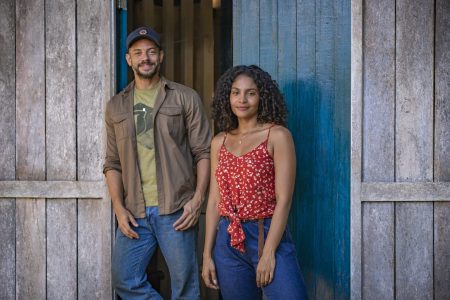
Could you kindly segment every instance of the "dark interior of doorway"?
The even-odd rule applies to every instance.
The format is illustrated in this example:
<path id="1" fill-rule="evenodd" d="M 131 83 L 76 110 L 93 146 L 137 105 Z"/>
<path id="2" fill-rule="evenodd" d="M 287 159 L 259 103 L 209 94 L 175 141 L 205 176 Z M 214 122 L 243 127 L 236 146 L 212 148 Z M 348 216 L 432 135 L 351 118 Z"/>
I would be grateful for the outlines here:
<path id="1" fill-rule="evenodd" d="M 130 0 L 121 1 L 116 13 L 117 43 L 117 91 L 121 90 L 133 79 L 132 74 L 125 61 L 124 56 L 126 52 L 125 42 L 127 33 L 140 26 L 150 26 L 160 33 L 162 38 L 162 46 L 165 52 L 165 60 L 163 64 L 161 73 L 167 78 L 194 88 L 202 98 L 206 111 L 210 115 L 214 86 L 221 74 L 232 65 L 232 1 L 224 0 Z M 151 283 L 161 294 L 164 299 L 170 299 L 170 276 L 162 254 L 158 248 L 147 269 L 148 278 Z M 199 223 L 198 261 L 200 265 L 204 238 L 204 208 Z M 202 283 L 201 288 L 201 299 L 220 299 L 220 295 L 216 292 L 208 289 Z"/>

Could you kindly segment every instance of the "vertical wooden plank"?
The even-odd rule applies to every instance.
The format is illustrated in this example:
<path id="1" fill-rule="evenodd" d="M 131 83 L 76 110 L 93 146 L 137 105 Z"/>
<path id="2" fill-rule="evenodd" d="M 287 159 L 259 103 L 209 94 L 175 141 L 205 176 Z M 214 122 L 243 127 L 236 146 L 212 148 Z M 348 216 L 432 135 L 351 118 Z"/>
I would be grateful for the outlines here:
<path id="1" fill-rule="evenodd" d="M 233 41 L 232 43 L 233 47 L 233 65 L 242 64 L 242 33 L 241 20 L 244 16 L 241 6 L 243 1 L 232 1 L 233 34 L 232 33 Z"/>
<path id="2" fill-rule="evenodd" d="M 203 76 L 203 86 L 201 94 L 203 99 L 203 103 L 207 114 L 210 118 L 211 114 L 211 109 L 212 99 L 214 91 L 214 38 L 213 21 L 212 0 L 201 0 L 201 14 L 202 30 L 203 34 L 202 39 L 202 54 L 203 58 L 201 63 Z"/>
<path id="3" fill-rule="evenodd" d="M 76 180 L 76 78 L 75 15 L 75 0 L 62 0 L 60 1 L 46 1 L 45 7 L 46 21 L 46 108 L 47 180 Z M 52 299 L 62 298 L 67 299 L 77 299 L 77 230 L 76 199 L 52 200 L 48 201 L 46 209 L 47 221 L 47 298 Z"/>
<path id="4" fill-rule="evenodd" d="M 450 84 L 450 75 L 449 71 L 450 65 L 450 33 L 448 28 L 450 28 L 450 2 L 443 0 L 436 0 L 435 57 L 435 175 L 435 181 L 450 181 Z M 446 299 L 450 298 L 450 237 L 450 203 L 434 203 L 434 277 L 435 281 L 434 286 L 434 295 L 435 299 Z"/>
<path id="5" fill-rule="evenodd" d="M 350 283 L 348 279 L 350 275 L 349 263 L 350 257 L 349 229 L 350 223 L 350 213 L 349 209 L 350 197 L 350 112 L 351 106 L 350 102 L 351 58 L 351 35 L 350 31 L 351 25 L 351 0 L 342 0 L 333 2 L 335 19 L 334 52 L 335 61 L 334 74 L 335 78 L 334 87 L 335 99 L 333 111 L 334 118 L 333 127 L 333 138 L 335 142 L 334 165 L 333 177 L 335 182 L 334 191 L 334 233 L 335 237 L 333 251 L 334 249 L 334 299 L 349 299 Z"/>
<path id="6" fill-rule="evenodd" d="M 333 274 L 334 258 L 332 246 L 334 242 L 334 205 L 334 185 L 333 170 L 335 146 L 333 135 L 333 108 L 335 99 L 334 88 L 334 66 L 336 62 L 334 56 L 334 41 L 335 29 L 333 5 L 333 0 L 321 0 L 316 3 L 316 80 L 315 119 L 314 134 L 316 138 L 315 145 L 315 168 L 314 181 L 315 201 L 315 232 L 314 248 L 316 252 L 314 259 L 314 266 L 316 274 L 316 280 L 315 299 L 334 299 L 334 278 Z"/>
<path id="7" fill-rule="evenodd" d="M 0 90 L 0 128 L 2 128 L 0 135 L 0 176 L 0 180 L 15 180 L 15 172 L 15 1 L 10 0 L 0 2 L 0 46 Z M 0 245 L 0 299 L 11 300 L 15 298 L 15 199 L 0 199 L 0 229 L 0 239 L 2 242 Z"/>
<path id="8" fill-rule="evenodd" d="M 450 1 L 442 0 L 436 0 L 435 57 L 435 146 L 435 172 L 434 176 L 436 181 L 450 181 L 450 89 L 450 37 Z"/>
<path id="9" fill-rule="evenodd" d="M 433 203 L 417 203 L 396 203 L 396 247 L 395 245 L 396 275 L 395 281 L 396 287 L 396 299 L 433 299 Z"/>
<path id="10" fill-rule="evenodd" d="M 297 99 L 290 110 L 291 120 L 291 132 L 296 143 L 297 171 L 294 197 L 290 217 L 290 225 L 294 234 L 301 268 L 308 292 L 309 298 L 314 299 L 315 291 L 314 252 L 314 228 L 315 224 L 314 199 L 314 181 L 315 139 L 314 135 L 315 109 L 315 98 L 316 84 L 315 80 L 316 52 L 315 34 L 316 30 L 315 1 L 297 0 L 297 29 L 296 44 L 297 52 L 296 63 Z M 270 56 L 266 59 L 271 61 Z M 262 58 L 262 62 L 266 60 Z"/>
<path id="11" fill-rule="evenodd" d="M 203 24 L 201 10 L 201 3 L 194 0 L 194 26 L 196 29 L 194 33 L 194 69 L 195 67 L 194 74 L 194 88 L 199 94 L 203 100 L 203 95 L 202 95 L 205 78 L 204 78 L 202 62 L 203 60 L 203 53 L 204 49 L 203 44 Z"/>
<path id="12" fill-rule="evenodd" d="M 433 179 L 433 41 L 434 9 L 433 0 L 397 0 L 396 5 L 396 22 L 397 26 L 396 53 L 396 148 L 396 173 L 397 181 L 417 181 L 422 180 L 429 181 Z"/>
<path id="13" fill-rule="evenodd" d="M 395 89 L 395 0 L 382 0 L 380 1 L 364 1 L 363 42 L 364 59 L 363 74 L 364 85 L 363 130 L 363 181 L 382 181 L 387 182 L 394 181 L 395 161 Z M 367 203 L 363 206 L 362 281 L 362 297 L 366 299 L 377 298 L 390 299 L 394 297 L 394 203 L 373 204 Z"/>
<path id="14" fill-rule="evenodd" d="M 164 71 L 163 75 L 170 80 L 174 80 L 175 64 L 175 35 L 174 16 L 175 14 L 174 1 L 170 0 L 168 1 L 163 1 L 163 38 L 164 60 Z"/>
<path id="15" fill-rule="evenodd" d="M 142 1 L 133 1 L 129 3 L 129 7 L 132 7 L 133 15 L 133 20 L 131 20 L 134 24 L 133 28 L 140 26 L 149 26 L 153 28 L 155 25 L 155 14 L 154 1 L 150 0 L 144 0 Z"/>
<path id="16" fill-rule="evenodd" d="M 397 54 L 396 61 L 396 181 L 429 181 L 433 179 L 433 41 L 434 7 L 432 0 L 398 0 L 396 4 L 396 50 Z M 397 203 L 396 208 L 396 298 L 401 299 L 429 299 L 433 297 L 433 242 L 432 237 L 433 203 Z"/>
<path id="17" fill-rule="evenodd" d="M 434 299 L 450 299 L 450 233 L 450 203 L 446 202 L 435 202 L 434 205 L 434 280 L 435 278 L 434 287 Z"/>
<path id="18" fill-rule="evenodd" d="M 78 168 L 77 179 L 82 180 L 102 180 L 102 161 L 104 150 L 104 124 L 103 113 L 105 104 L 111 95 L 111 67 L 110 63 L 111 51 L 111 9 L 112 2 L 106 1 L 99 1 L 77 0 L 77 61 L 79 66 L 90 66 L 77 68 L 77 108 Z M 101 200 L 84 200 L 78 202 L 78 299 L 111 299 L 110 261 L 111 257 L 111 209 L 110 200 L 106 197 Z"/>
<path id="19" fill-rule="evenodd" d="M 278 5 L 277 1 L 261 0 L 260 3 L 260 25 L 259 40 L 263 42 L 260 43 L 260 66 L 271 75 L 273 79 L 277 80 L 278 76 Z"/>
<path id="20" fill-rule="evenodd" d="M 187 0 L 185 1 L 181 1 L 181 50 L 182 72 L 183 84 L 188 86 L 192 88 L 194 87 L 194 0 Z"/>
<path id="21" fill-rule="evenodd" d="M 19 0 L 16 4 L 16 128 L 16 168 L 17 180 L 45 180 L 45 75 L 44 0 L 31 1 Z M 46 259 L 45 238 L 45 199 L 16 199 L 16 299 L 44 299 L 46 295 L 46 276 L 45 263 Z"/>
<path id="22" fill-rule="evenodd" d="M 395 31 L 395 0 L 381 0 L 379 1 L 364 1 L 364 56 L 363 77 L 364 83 L 363 152 L 363 181 L 394 181 L 395 135 Z"/>
<path id="23" fill-rule="evenodd" d="M 362 299 L 394 299 L 394 284 L 395 280 L 394 267 L 395 227 L 394 220 L 395 212 L 393 203 L 363 203 L 362 228 L 363 246 L 362 263 Z"/>
<path id="24" fill-rule="evenodd" d="M 350 242 L 351 246 L 350 267 L 350 299 L 361 299 L 362 295 L 361 290 L 362 266 L 361 259 L 362 241 L 361 198 L 362 164 L 362 134 L 363 96 L 363 21 L 364 17 L 363 10 L 363 0 L 356 0 L 352 2 L 351 17 L 351 114 L 351 167 L 350 178 L 351 182 L 350 205 L 351 218 L 350 221 Z"/>
<path id="25" fill-rule="evenodd" d="M 241 61 L 240 63 L 248 65 L 252 64 L 259 65 L 260 63 L 260 39 L 259 41 L 260 31 L 259 25 L 260 19 L 260 5 L 259 0 L 241 0 L 241 9 L 245 11 L 245 15 L 240 18 L 241 34 L 241 41 L 242 45 L 241 52 Z"/>

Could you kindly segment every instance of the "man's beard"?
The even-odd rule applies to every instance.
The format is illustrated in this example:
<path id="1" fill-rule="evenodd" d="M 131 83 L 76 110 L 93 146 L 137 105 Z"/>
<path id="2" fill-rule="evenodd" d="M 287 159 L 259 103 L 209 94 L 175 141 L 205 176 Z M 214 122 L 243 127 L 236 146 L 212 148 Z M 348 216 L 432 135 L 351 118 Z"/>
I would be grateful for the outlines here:
<path id="1" fill-rule="evenodd" d="M 136 71 L 136 75 L 140 77 L 142 79 L 151 79 L 155 76 L 158 75 L 159 67 L 154 65 L 147 61 L 140 63 L 135 70 Z M 147 73 L 144 73 L 139 70 L 139 67 L 145 64 L 146 64 L 147 64 L 151 66 L 155 66 L 154 70 Z"/>

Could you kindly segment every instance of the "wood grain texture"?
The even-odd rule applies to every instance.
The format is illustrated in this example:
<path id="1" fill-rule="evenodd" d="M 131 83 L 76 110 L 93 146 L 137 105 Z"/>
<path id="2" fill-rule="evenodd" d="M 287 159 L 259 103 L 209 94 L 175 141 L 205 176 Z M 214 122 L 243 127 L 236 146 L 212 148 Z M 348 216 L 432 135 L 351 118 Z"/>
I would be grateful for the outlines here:
<path id="1" fill-rule="evenodd" d="M 188 86 L 192 88 L 194 87 L 194 21 L 194 0 L 188 0 L 186 1 L 181 1 L 181 16 L 181 48 L 182 74 L 183 84 Z"/>
<path id="2" fill-rule="evenodd" d="M 164 70 L 162 74 L 170 80 L 175 80 L 175 24 L 174 26 L 175 18 L 175 14 L 174 1 L 163 1 L 163 29 L 162 34 L 163 38 L 164 60 L 163 70 Z"/>
<path id="3" fill-rule="evenodd" d="M 103 181 L 0 181 L 0 198 L 62 198 L 66 199 L 69 198 L 77 198 L 81 199 L 92 198 L 100 199 L 106 196 L 106 188 Z"/>
<path id="4" fill-rule="evenodd" d="M 201 62 L 203 78 L 204 78 L 201 93 L 202 99 L 206 113 L 211 120 L 211 107 L 214 90 L 214 80 L 210 80 L 214 77 L 214 41 L 213 18 L 212 1 L 206 0 L 201 0 L 201 8 L 202 44 L 202 62 Z"/>
<path id="5" fill-rule="evenodd" d="M 351 16 L 351 94 L 351 166 L 350 178 L 351 182 L 350 201 L 350 211 L 351 215 L 350 222 L 350 244 L 351 249 L 350 264 L 350 295 L 351 299 L 361 299 L 362 295 L 361 281 L 362 277 L 361 271 L 362 267 L 361 253 L 362 247 L 361 234 L 362 230 L 361 211 L 360 195 L 362 176 L 362 131 L 363 75 L 363 0 L 352 1 Z"/>
<path id="6" fill-rule="evenodd" d="M 46 134 L 47 180 L 76 180 L 76 49 L 75 41 L 76 35 L 75 19 L 76 9 L 74 0 L 62 0 L 58 1 L 46 1 L 45 7 L 46 21 Z M 46 264 L 47 276 L 47 299 L 77 299 L 77 215 L 75 199 L 55 199 L 47 202 L 46 210 L 47 222 L 46 234 L 47 252 Z"/>
<path id="7" fill-rule="evenodd" d="M 10 180 L 15 178 L 15 98 L 15 5 L 15 1 L 9 0 L 7 1 L 1 1 L 0 6 L 0 94 L 0 127 L 2 131 L 0 135 L 0 168 L 0 180 Z"/>
<path id="8" fill-rule="evenodd" d="M 351 89 L 350 85 L 351 75 L 351 33 L 350 29 L 351 21 L 351 1 L 334 1 L 335 29 L 334 41 L 335 46 L 333 55 L 335 58 L 334 74 L 335 78 L 334 89 L 335 99 L 333 111 L 333 139 L 336 145 L 335 150 L 334 175 L 329 179 L 335 181 L 334 191 L 333 192 L 335 200 L 334 213 L 334 245 L 333 249 L 334 261 L 333 275 L 335 284 L 334 289 L 334 299 L 348 299 L 350 287 L 349 277 L 350 273 L 349 263 L 350 257 L 349 231 L 350 219 L 349 203 L 350 199 L 350 129 Z"/>
<path id="9" fill-rule="evenodd" d="M 434 206 L 434 281 L 434 299 L 450 299 L 450 225 L 450 202 L 445 203 L 435 203 Z"/>
<path id="10" fill-rule="evenodd" d="M 110 59 L 111 47 L 111 3 L 107 1 L 94 1 L 83 0 L 77 2 L 77 58 L 78 64 L 77 73 L 78 82 L 77 87 L 77 103 L 78 171 L 77 176 L 78 180 L 95 181 L 102 180 L 102 165 L 105 139 L 103 114 L 106 101 L 110 98 L 112 90 L 110 77 L 111 71 Z M 94 200 L 78 201 L 78 299 L 111 299 L 110 261 L 111 257 L 111 207 L 109 198 L 105 198 L 100 201 Z"/>
<path id="11" fill-rule="evenodd" d="M 260 10 L 259 23 L 260 29 L 259 33 L 260 47 L 259 53 L 260 59 L 259 65 L 272 76 L 273 79 L 277 80 L 278 76 L 278 9 L 278 5 L 277 1 L 265 0 L 260 0 Z"/>
<path id="12" fill-rule="evenodd" d="M 363 181 L 394 181 L 395 161 L 395 0 L 381 0 L 379 1 L 364 1 L 364 31 L 363 50 L 364 54 L 363 77 L 364 86 L 363 129 Z"/>
<path id="13" fill-rule="evenodd" d="M 395 298 L 399 300 L 408 299 L 433 299 L 433 203 L 395 203 L 396 216 L 395 221 L 396 236 L 395 255 L 396 266 L 395 291 Z"/>
<path id="14" fill-rule="evenodd" d="M 16 165 L 17 179 L 22 180 L 45 180 L 45 60 L 44 21 L 44 0 L 32 1 L 21 0 L 16 2 L 16 121 L 16 140 L 21 142 L 16 149 Z"/>
<path id="15" fill-rule="evenodd" d="M 363 239 L 362 244 L 362 299 L 394 299 L 395 283 L 395 270 L 394 266 L 395 246 L 395 212 L 393 203 L 364 203 L 362 217 L 362 235 Z"/>
<path id="16" fill-rule="evenodd" d="M 259 38 L 260 32 L 260 5 L 259 0 L 242 0 L 244 1 L 239 1 L 241 6 L 241 12 L 245 11 L 245 15 L 243 12 L 239 18 L 240 22 L 239 26 L 241 27 L 240 34 L 236 38 L 240 38 L 240 42 L 242 46 L 241 51 L 241 62 L 233 62 L 236 64 L 244 64 L 248 65 L 253 64 L 260 65 L 260 42 Z"/>
<path id="17" fill-rule="evenodd" d="M 0 225 L 1 230 L 0 233 L 0 238 L 2 242 L 0 245 L 0 299 L 9 300 L 15 299 L 15 255 L 16 251 L 15 210 L 15 203 L 14 199 L 1 199 L 0 202 Z"/>
<path id="18" fill-rule="evenodd" d="M 442 0 L 436 0 L 435 45 L 435 136 L 434 176 L 436 181 L 450 181 L 450 70 L 450 5 L 450 1 Z"/>
<path id="19" fill-rule="evenodd" d="M 16 202 L 16 292 L 16 299 L 46 299 L 46 252 L 45 229 L 46 225 L 45 210 L 45 199 L 17 199 Z"/>
<path id="20" fill-rule="evenodd" d="M 242 64 L 242 47 L 243 47 L 242 43 L 241 30 L 242 30 L 241 23 L 241 18 L 243 18 L 244 14 L 241 8 L 242 1 L 232 1 L 232 20 L 233 32 L 232 36 L 233 40 L 232 42 L 233 50 L 232 55 L 233 53 L 233 65 Z"/>
<path id="21" fill-rule="evenodd" d="M 0 115 L 0 128 L 2 128 L 0 135 L 0 180 L 13 180 L 15 177 L 15 1 L 9 0 L 0 2 L 0 70 Z M 15 299 L 15 199 L 0 199 L 0 229 L 0 239 L 2 242 L 0 245 L 0 299 L 10 300 Z"/>
<path id="22" fill-rule="evenodd" d="M 316 274 L 316 280 L 315 299 L 334 299 L 334 276 L 333 272 L 334 258 L 332 244 L 334 245 L 334 208 L 335 204 L 334 191 L 335 180 L 330 180 L 333 176 L 333 165 L 335 161 L 335 143 L 333 137 L 333 109 L 335 100 L 334 87 L 335 76 L 334 71 L 336 60 L 333 54 L 335 45 L 333 39 L 335 32 L 333 1 L 329 0 L 316 1 L 316 74 L 317 86 L 315 98 L 315 118 L 314 134 L 317 138 L 315 142 L 315 156 L 320 159 L 315 160 L 314 186 L 315 196 L 315 223 L 314 233 L 315 237 L 314 246 L 316 253 L 314 259 L 314 266 Z M 328 222 L 322 222 L 325 218 Z"/>
<path id="23" fill-rule="evenodd" d="M 314 243 L 314 229 L 316 216 L 314 210 L 314 168 L 315 154 L 314 149 L 315 139 L 314 135 L 315 107 L 314 108 L 316 87 L 315 78 L 316 54 L 315 31 L 315 2 L 301 0 L 296 2 L 297 10 L 296 47 L 297 51 L 296 64 L 296 89 L 297 99 L 291 103 L 290 113 L 292 122 L 290 129 L 296 145 L 297 171 L 294 196 L 289 221 L 290 226 L 297 242 L 297 248 L 300 265 L 309 297 L 313 299 L 315 292 L 314 258 L 315 252 L 313 247 Z M 270 64 L 271 60 L 268 56 L 266 64 Z M 274 14 L 268 11 L 269 16 Z M 261 55 L 264 49 L 261 48 Z"/>
<path id="24" fill-rule="evenodd" d="M 401 183 L 363 183 L 361 193 L 361 201 L 426 201 L 430 202 L 439 201 L 449 201 L 450 197 L 450 182 L 427 182 L 415 183 L 403 182 Z"/>
<path id="25" fill-rule="evenodd" d="M 450 2 L 443 0 L 436 0 L 435 57 L 435 162 L 434 160 L 435 172 L 434 176 L 435 181 L 450 181 L 450 91 L 450 33 L 448 29 L 450 26 Z M 434 203 L 434 295 L 435 299 L 450 299 L 450 226 L 450 203 Z"/>
<path id="26" fill-rule="evenodd" d="M 434 9 L 433 0 L 397 0 L 396 5 L 396 54 L 396 170 L 396 181 L 433 181 L 433 41 Z"/>
<path id="27" fill-rule="evenodd" d="M 20 180 L 45 180 L 45 44 L 44 9 L 46 3 L 42 0 L 34 1 L 16 0 L 16 121 L 16 141 L 18 141 L 16 148 L 16 178 Z M 44 299 L 46 295 L 46 259 L 45 226 L 46 222 L 45 211 L 45 199 L 28 200 L 24 199 L 16 199 L 16 299 Z"/>

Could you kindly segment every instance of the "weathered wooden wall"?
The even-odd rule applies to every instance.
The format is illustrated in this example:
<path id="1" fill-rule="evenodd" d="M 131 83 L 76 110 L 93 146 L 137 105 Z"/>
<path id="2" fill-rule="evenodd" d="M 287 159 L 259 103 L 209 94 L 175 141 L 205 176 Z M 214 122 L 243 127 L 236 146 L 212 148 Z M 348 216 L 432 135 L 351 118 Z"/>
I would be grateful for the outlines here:
<path id="1" fill-rule="evenodd" d="M 450 155 L 450 35 L 450 2 L 446 0 L 386 0 L 374 1 L 358 0 L 353 2 L 352 119 L 352 299 L 450 299 Z"/>
<path id="2" fill-rule="evenodd" d="M 107 299 L 112 297 L 110 279 L 111 231 L 111 215 L 110 202 L 105 193 L 101 168 L 103 153 L 103 117 L 104 105 L 111 95 L 112 79 L 111 59 L 112 1 L 62 0 L 54 1 L 34 0 L 0 1 L 0 122 L 0 214 L 0 299 Z"/>
<path id="3" fill-rule="evenodd" d="M 275 78 L 283 92 L 289 108 L 289 127 L 295 140 L 297 157 L 297 179 L 290 219 L 290 226 L 296 241 L 301 268 L 307 285 L 308 293 L 311 299 L 345 299 L 349 297 L 350 215 L 350 31 L 350 0 L 284 1 L 247 0 L 233 2 L 233 64 L 258 64 Z"/>

